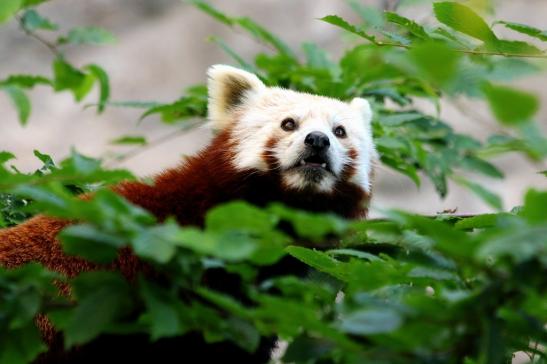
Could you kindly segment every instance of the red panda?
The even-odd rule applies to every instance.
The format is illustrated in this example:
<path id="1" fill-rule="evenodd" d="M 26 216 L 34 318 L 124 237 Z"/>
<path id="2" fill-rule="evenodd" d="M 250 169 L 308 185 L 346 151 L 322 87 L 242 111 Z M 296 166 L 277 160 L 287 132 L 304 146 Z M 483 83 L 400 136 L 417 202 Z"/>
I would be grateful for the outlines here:
<path id="1" fill-rule="evenodd" d="M 207 147 L 175 168 L 159 174 L 151 185 L 138 182 L 125 182 L 113 187 L 115 192 L 153 213 L 160 221 L 172 215 L 183 225 L 202 225 L 206 211 L 218 204 L 239 198 L 260 206 L 275 201 L 297 208 L 319 212 L 331 212 L 347 218 L 365 218 L 370 197 L 372 168 L 376 155 L 371 133 L 371 108 L 366 100 L 357 97 L 348 103 L 330 98 L 267 86 L 254 74 L 230 66 L 216 65 L 208 70 L 209 99 L 208 104 L 209 122 L 218 134 Z M 70 223 L 59 219 L 43 216 L 37 216 L 16 227 L 0 230 L 0 266 L 10 268 L 32 261 L 40 262 L 48 268 L 71 277 L 87 270 L 96 269 L 95 265 L 82 259 L 64 254 L 55 235 Z M 128 278 L 134 277 L 143 267 L 136 257 L 124 251 L 111 268 L 118 269 Z M 46 320 L 40 320 L 39 325 L 50 341 L 53 332 Z M 231 362 L 229 354 L 223 361 Z"/>

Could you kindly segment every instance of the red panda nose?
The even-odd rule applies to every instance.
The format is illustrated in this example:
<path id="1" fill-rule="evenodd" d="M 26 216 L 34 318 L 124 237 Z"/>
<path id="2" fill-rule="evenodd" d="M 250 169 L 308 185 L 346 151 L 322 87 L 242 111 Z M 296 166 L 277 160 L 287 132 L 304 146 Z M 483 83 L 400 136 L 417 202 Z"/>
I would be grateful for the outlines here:
<path id="1" fill-rule="evenodd" d="M 306 137 L 304 143 L 308 146 L 312 148 L 317 151 L 324 151 L 328 149 L 330 145 L 330 142 L 328 136 L 321 132 L 310 132 Z"/>

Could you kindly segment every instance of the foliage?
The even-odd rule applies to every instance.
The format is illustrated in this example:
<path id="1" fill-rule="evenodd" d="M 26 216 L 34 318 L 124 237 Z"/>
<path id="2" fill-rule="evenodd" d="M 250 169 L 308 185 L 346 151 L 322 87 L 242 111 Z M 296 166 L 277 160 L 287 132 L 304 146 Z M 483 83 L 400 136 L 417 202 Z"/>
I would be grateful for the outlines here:
<path id="1" fill-rule="evenodd" d="M 345 221 L 335 216 L 296 211 L 276 204 L 260 209 L 237 200 L 209 211 L 204 228 L 178 226 L 172 219 L 160 223 L 146 211 L 131 204 L 104 187 L 133 176 L 127 171 L 103 169 L 102 161 L 74 153 L 57 165 L 50 156 L 35 151 L 43 166 L 33 173 L 23 173 L 9 165 L 14 155 L 0 151 L 0 227 L 13 226 L 38 212 L 79 221 L 62 231 L 60 238 L 66 252 L 102 264 L 113 262 L 120 248 L 128 246 L 166 278 L 162 285 L 143 276 L 130 284 L 116 272 L 92 271 L 68 280 L 34 264 L 0 271 L 0 363 L 28 363 L 46 348 L 33 324 L 36 313 L 46 314 L 64 334 L 66 347 L 89 342 L 102 333 L 149 333 L 151 340 L 199 331 L 208 342 L 229 341 L 249 351 L 255 350 L 261 336 L 278 335 L 289 343 L 282 361 L 301 363 L 497 363 L 510 361 L 514 352 L 525 351 L 533 362 L 545 362 L 547 307 L 547 190 L 528 190 L 520 207 L 504 212 L 500 197 L 462 174 L 463 170 L 501 179 L 504 175 L 485 157 L 515 151 L 539 162 L 547 157 L 547 142 L 534 121 L 540 102 L 535 95 L 508 85 L 513 79 L 539 71 L 545 31 L 522 24 L 497 20 L 491 27 L 473 8 L 458 2 L 436 2 L 431 10 L 438 24 L 421 24 L 396 12 L 379 13 L 354 1 L 349 2 L 364 23 L 356 26 L 334 14 L 320 19 L 352 34 L 345 54 L 336 62 L 315 43 L 304 42 L 301 54 L 250 18 L 229 16 L 202 0 L 191 0 L 192 4 L 225 25 L 243 30 L 271 50 L 248 62 L 219 37 L 211 38 L 242 67 L 258 74 L 266 83 L 344 99 L 360 96 L 371 99 L 375 113 L 374 134 L 382 164 L 403 174 L 419 185 L 424 176 L 432 181 L 441 197 L 447 194 L 449 179 L 464 186 L 494 208 L 494 213 L 465 217 L 446 215 L 427 217 L 401 211 L 388 211 L 385 220 Z M 77 102 L 83 101 L 95 84 L 99 86 L 98 112 L 107 107 L 143 107 L 142 119 L 157 115 L 164 122 L 177 125 L 206 115 L 207 95 L 205 85 L 195 85 L 173 102 L 111 101 L 108 73 L 95 63 L 77 69 L 63 54 L 64 46 L 109 43 L 115 38 L 107 31 L 92 27 L 72 29 L 65 34 L 56 34 L 60 26 L 37 11 L 41 0 L 8 0 L 0 2 L 0 22 L 15 18 L 22 30 L 52 50 L 52 75 L 11 75 L 0 81 L 0 87 L 12 99 L 22 124 L 28 123 L 32 108 L 27 93 L 36 86 L 50 87 L 54 92 L 70 91 Z M 462 96 L 486 101 L 504 134 L 493 135 L 485 142 L 456 132 L 437 115 L 424 114 L 413 105 L 416 99 L 430 100 L 439 110 L 441 103 Z M 243 298 L 208 288 L 201 283 L 210 271 L 220 269 L 241 279 Z M 311 270 L 305 278 L 286 274 L 260 281 L 260 272 L 289 255 Z M 500 38 L 493 28 L 502 26 L 531 37 L 536 44 Z M 111 143 L 147 147 L 147 138 L 132 135 L 119 137 Z M 69 283 L 74 289 L 71 301 L 59 296 L 52 281 Z M 76 195 L 93 191 L 94 199 L 82 200 Z M 43 32 L 55 34 L 55 42 L 44 39 Z"/>

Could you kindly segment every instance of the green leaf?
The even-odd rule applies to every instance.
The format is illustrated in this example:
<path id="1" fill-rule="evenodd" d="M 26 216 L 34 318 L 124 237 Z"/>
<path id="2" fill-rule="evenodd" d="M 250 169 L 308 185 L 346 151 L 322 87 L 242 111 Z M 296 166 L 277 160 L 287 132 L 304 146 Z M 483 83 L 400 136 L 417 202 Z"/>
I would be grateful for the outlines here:
<path id="1" fill-rule="evenodd" d="M 491 227 L 495 226 L 499 220 L 500 216 L 507 216 L 507 213 L 500 213 L 498 214 L 483 214 L 463 219 L 457 222 L 454 226 L 458 229 L 462 230 L 473 229 L 479 229 Z"/>
<path id="2" fill-rule="evenodd" d="M 364 5 L 361 1 L 357 0 L 348 0 L 349 4 L 352 9 L 356 13 L 361 17 L 364 22 L 366 26 L 379 29 L 383 27 L 385 18 L 381 10 L 377 7 Z"/>
<path id="3" fill-rule="evenodd" d="M 107 73 L 99 66 L 95 64 L 91 64 L 83 68 L 90 71 L 90 72 L 99 82 L 100 89 L 99 96 L 98 111 L 99 113 L 103 112 L 109 98 L 110 94 L 109 78 Z"/>
<path id="4" fill-rule="evenodd" d="M 235 19 L 238 25 L 246 30 L 256 38 L 261 41 L 271 44 L 274 48 L 282 54 L 286 55 L 292 58 L 296 58 L 293 52 L 288 45 L 251 19 L 246 17 L 245 17 Z"/>
<path id="5" fill-rule="evenodd" d="M 231 17 L 223 13 L 204 0 L 187 0 L 187 2 L 197 7 L 204 12 L 225 24 L 231 26 L 237 25 L 244 29 L 258 40 L 274 47 L 279 52 L 292 58 L 295 58 L 294 52 L 284 42 L 248 17 Z"/>
<path id="6" fill-rule="evenodd" d="M 2 23 L 10 19 L 19 9 L 22 5 L 23 4 L 23 0 L 3 0 L 1 1 L 0 2 L 0 23 Z"/>
<path id="7" fill-rule="evenodd" d="M 43 167 L 40 168 L 37 172 L 43 173 L 47 171 L 52 171 L 56 169 L 57 169 L 55 163 L 50 155 L 41 153 L 40 151 L 34 149 L 33 154 L 43 163 Z"/>
<path id="8" fill-rule="evenodd" d="M 118 318 L 128 313 L 128 308 L 131 305 L 130 300 L 131 299 L 129 286 L 124 278 L 117 274 L 109 272 L 89 272 L 80 274 L 73 282 L 73 286 L 78 303 L 78 306 L 71 312 L 71 316 L 64 331 L 65 337 L 65 347 L 69 348 L 76 344 L 82 344 L 91 340 L 97 336 Z"/>
<path id="9" fill-rule="evenodd" d="M 518 54 L 525 55 L 539 55 L 544 52 L 535 46 L 531 44 L 521 41 L 516 41 L 499 39 L 490 43 L 484 47 L 487 50 L 498 52 L 503 54 L 518 55 Z"/>
<path id="10" fill-rule="evenodd" d="M 94 27 L 78 27 L 78 28 L 71 29 L 66 37 L 61 37 L 57 40 L 59 44 L 73 44 L 77 45 L 82 44 L 101 45 L 104 44 L 113 43 L 116 39 L 113 34 L 102 28 Z"/>
<path id="11" fill-rule="evenodd" d="M 452 2 L 437 2 L 433 4 L 435 15 L 438 21 L 448 26 L 453 29 L 470 36 L 488 43 L 495 42 L 497 38 L 488 25 L 483 19 L 470 8 L 460 3 Z"/>
<path id="12" fill-rule="evenodd" d="M 89 224 L 79 224 L 70 226 L 64 229 L 59 235 L 64 251 L 68 254 L 83 257 L 91 261 L 101 263 L 108 263 L 114 260 L 118 254 L 118 247 L 121 247 L 126 241 L 117 236 L 104 232 Z"/>
<path id="13" fill-rule="evenodd" d="M 467 188 L 473 192 L 485 202 L 492 207 L 500 211 L 503 207 L 502 200 L 500 196 L 490 191 L 479 184 L 468 180 L 461 177 L 454 177 L 455 181 Z"/>
<path id="14" fill-rule="evenodd" d="M 168 223 L 151 227 L 145 231 L 140 232 L 132 242 L 132 246 L 134 250 L 140 257 L 149 259 L 161 263 L 166 263 L 172 259 L 176 250 L 176 243 L 182 233 L 178 230 L 177 226 L 174 222 L 170 221 Z"/>
<path id="15" fill-rule="evenodd" d="M 205 117 L 207 110 L 207 89 L 203 86 L 196 86 L 186 90 L 187 95 L 172 103 L 168 104 L 160 104 L 151 107 L 140 116 L 140 121 L 151 115 L 156 114 L 160 114 L 163 121 L 167 123 L 172 123 L 179 120 L 183 120 L 192 117 Z"/>
<path id="16" fill-rule="evenodd" d="M 35 6 L 46 2 L 50 0 L 23 0 L 23 6 L 26 7 Z"/>
<path id="17" fill-rule="evenodd" d="M 37 85 L 45 85 L 52 86 L 52 81 L 47 78 L 42 76 L 26 75 L 11 75 L 6 79 L 0 82 L 0 86 L 5 85 L 12 85 L 17 86 L 21 88 L 30 89 Z"/>
<path id="18" fill-rule="evenodd" d="M 25 126 L 28 120 L 30 114 L 31 108 L 31 104 L 29 99 L 22 89 L 17 86 L 0 86 L 8 95 L 11 99 L 18 113 L 19 120 L 21 125 Z"/>
<path id="19" fill-rule="evenodd" d="M 54 87 L 55 91 L 70 90 L 74 95 L 76 100 L 79 101 L 83 99 L 91 89 L 93 85 L 94 77 L 87 75 L 63 60 L 59 58 L 53 62 L 54 80 Z"/>
<path id="20" fill-rule="evenodd" d="M 536 95 L 509 87 L 488 83 L 484 83 L 482 89 L 496 118 L 502 123 L 508 125 L 513 125 L 523 123 L 529 120 L 535 115 L 539 108 L 539 101 Z"/>
<path id="21" fill-rule="evenodd" d="M 1 165 L 8 161 L 16 158 L 15 155 L 9 152 L 5 151 L 0 151 L 0 165 Z"/>
<path id="22" fill-rule="evenodd" d="M 139 280 L 140 294 L 144 301 L 147 309 L 147 316 L 146 320 L 151 327 L 151 339 L 156 340 L 165 337 L 170 337 L 182 334 L 185 328 L 180 319 L 179 310 L 184 310 L 185 308 L 182 304 L 179 298 L 171 294 L 166 290 L 155 284 L 141 278 Z"/>
<path id="23" fill-rule="evenodd" d="M 197 7 L 201 10 L 207 14 L 211 16 L 220 22 L 229 25 L 234 25 L 234 20 L 209 4 L 205 1 L 201 0 L 187 0 L 187 2 Z"/>
<path id="24" fill-rule="evenodd" d="M 333 250 L 329 250 L 325 253 L 332 255 L 338 256 L 338 255 L 354 257 L 370 261 L 381 261 L 382 259 L 377 256 L 373 254 L 362 251 L 351 249 L 331 249 Z"/>
<path id="25" fill-rule="evenodd" d="M 256 252 L 258 241 L 251 236 L 247 233 L 240 231 L 212 232 L 203 232 L 194 228 L 184 228 L 178 234 L 177 245 L 188 248 L 198 253 L 212 256 L 231 261 L 238 261 L 250 258 Z"/>
<path id="26" fill-rule="evenodd" d="M 41 353 L 46 351 L 47 347 L 43 342 L 40 333 L 34 324 L 32 324 L 17 330 L 10 330 L 8 334 L 2 335 L 2 340 L 0 340 L 0 364 L 26 364 L 33 361 Z"/>
<path id="27" fill-rule="evenodd" d="M 110 142 L 111 144 L 124 145 L 140 145 L 142 146 L 147 144 L 146 138 L 142 136 L 123 136 L 118 138 L 111 141 Z"/>
<path id="28" fill-rule="evenodd" d="M 409 52 L 409 57 L 417 67 L 421 75 L 422 75 L 435 84 L 439 86 L 447 85 L 450 81 L 454 79 L 457 73 L 460 55 L 445 44 L 438 42 L 426 42 L 413 47 Z"/>
<path id="29" fill-rule="evenodd" d="M 378 43 L 375 36 L 367 33 L 363 30 L 359 29 L 353 25 L 352 25 L 342 18 L 336 15 L 329 15 L 319 19 L 328 23 L 336 26 L 345 30 L 349 32 L 357 35 L 368 40 L 373 43 Z"/>
<path id="30" fill-rule="evenodd" d="M 402 325 L 403 321 L 397 311 L 387 308 L 377 308 L 373 309 L 361 309 L 342 316 L 339 325 L 340 330 L 351 334 L 366 335 L 371 335 L 387 333 L 395 331 Z"/>
<path id="31" fill-rule="evenodd" d="M 539 191 L 532 189 L 526 192 L 524 206 L 522 212 L 519 214 L 532 223 L 539 223 L 547 221 L 547 191 Z"/>
<path id="32" fill-rule="evenodd" d="M 523 34 L 525 34 L 543 41 L 547 41 L 547 30 L 541 30 L 537 28 L 527 25 L 519 23 L 503 21 L 496 21 L 493 25 L 501 24 L 508 28 Z"/>
<path id="33" fill-rule="evenodd" d="M 246 61 L 234 50 L 219 37 L 210 36 L 208 40 L 215 43 L 224 51 L 229 55 L 244 69 L 248 71 L 253 73 L 257 73 L 257 69 L 251 64 Z"/>
<path id="34" fill-rule="evenodd" d="M 467 156 L 462 161 L 462 165 L 467 169 L 474 172 L 479 172 L 490 177 L 502 179 L 504 175 L 502 171 L 492 164 L 484 160 L 474 156 Z"/>
<path id="35" fill-rule="evenodd" d="M 248 203 L 236 201 L 221 205 L 213 208 L 207 213 L 205 225 L 208 231 L 219 232 L 235 230 L 245 230 L 259 233 L 272 230 L 279 220 L 276 217 Z"/>
<path id="36" fill-rule="evenodd" d="M 414 21 L 398 14 L 393 12 L 385 12 L 384 15 L 387 21 L 401 26 L 407 30 L 413 35 L 418 38 L 424 40 L 428 40 L 430 38 L 425 28 Z"/>
<path id="37" fill-rule="evenodd" d="M 319 251 L 297 246 L 289 246 L 285 249 L 288 254 L 321 272 L 327 273 L 343 281 L 347 281 L 349 272 L 344 270 L 342 263 L 333 258 L 327 254 Z"/>
<path id="38" fill-rule="evenodd" d="M 45 30 L 58 30 L 58 25 L 43 17 L 34 9 L 30 9 L 26 10 L 21 19 L 24 28 L 30 31 L 33 31 L 38 29 Z"/>
<path id="39" fill-rule="evenodd" d="M 314 68 L 327 69 L 336 73 L 338 66 L 330 60 L 328 55 L 325 50 L 320 48 L 317 44 L 307 42 L 302 44 L 302 48 L 305 54 L 307 65 Z"/>

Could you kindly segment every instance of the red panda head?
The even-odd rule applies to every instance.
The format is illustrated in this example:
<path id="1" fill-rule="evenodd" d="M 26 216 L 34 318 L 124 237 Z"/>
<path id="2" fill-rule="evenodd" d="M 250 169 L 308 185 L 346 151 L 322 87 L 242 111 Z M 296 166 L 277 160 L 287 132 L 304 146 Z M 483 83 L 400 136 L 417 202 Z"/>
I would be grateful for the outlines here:
<path id="1" fill-rule="evenodd" d="M 370 122 L 372 114 L 369 104 L 365 99 L 355 98 L 349 103 L 326 97 L 318 96 L 275 87 L 267 87 L 254 74 L 225 65 L 214 65 L 209 70 L 209 119 L 215 129 L 220 131 L 229 130 L 234 148 L 233 166 L 237 170 L 257 170 L 263 173 L 274 173 L 279 175 L 284 188 L 295 191 L 303 190 L 327 193 L 334 191 L 338 183 L 345 182 L 357 185 L 366 192 L 370 192 L 370 179 L 372 164 L 376 154 L 372 139 Z"/>

